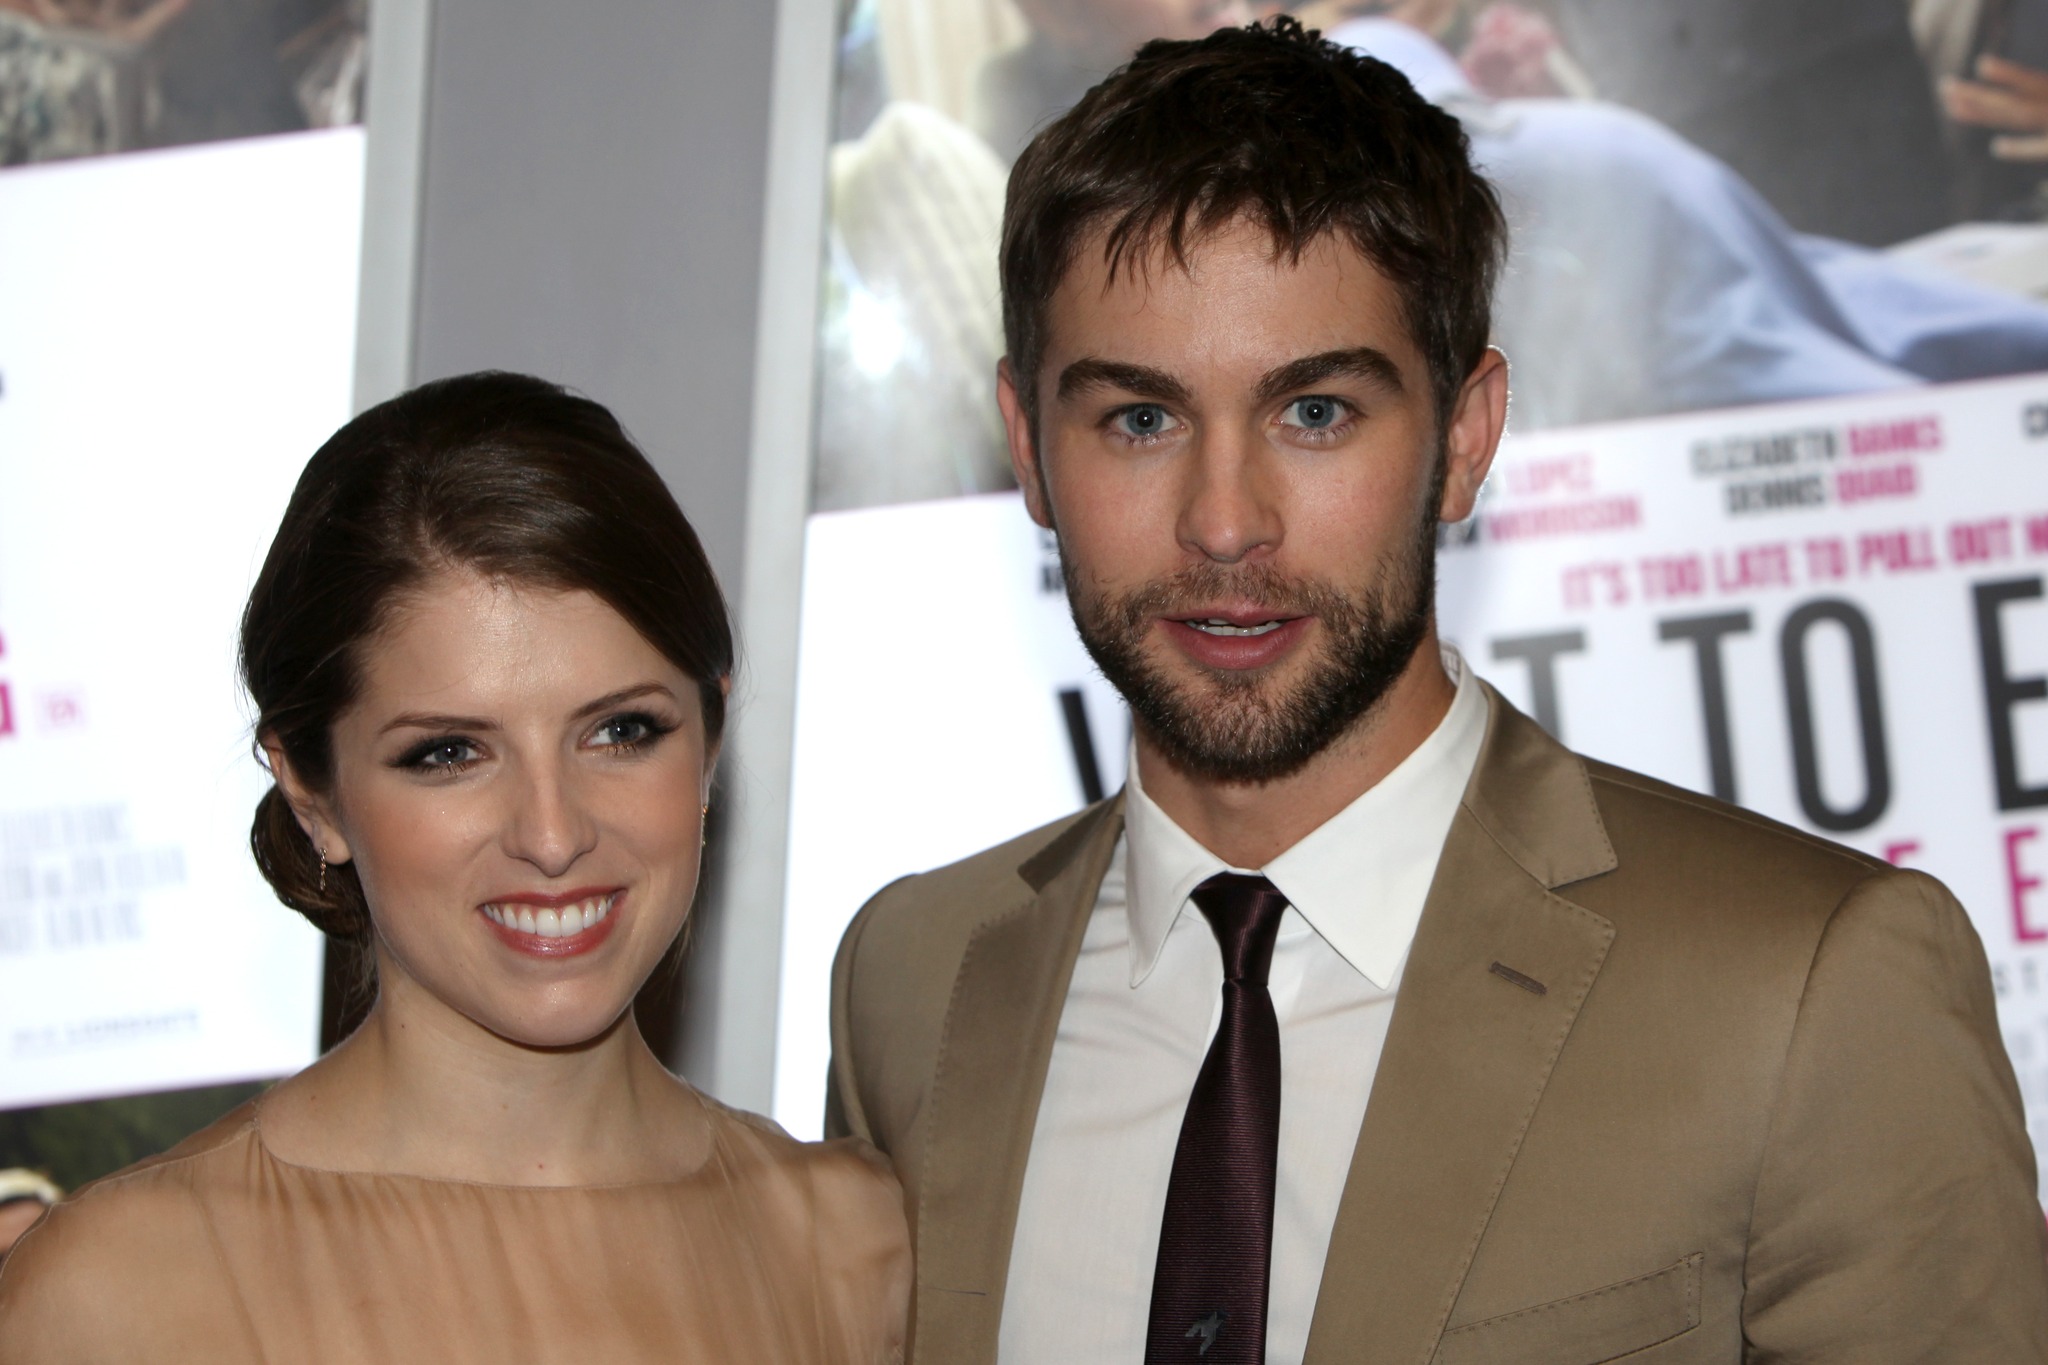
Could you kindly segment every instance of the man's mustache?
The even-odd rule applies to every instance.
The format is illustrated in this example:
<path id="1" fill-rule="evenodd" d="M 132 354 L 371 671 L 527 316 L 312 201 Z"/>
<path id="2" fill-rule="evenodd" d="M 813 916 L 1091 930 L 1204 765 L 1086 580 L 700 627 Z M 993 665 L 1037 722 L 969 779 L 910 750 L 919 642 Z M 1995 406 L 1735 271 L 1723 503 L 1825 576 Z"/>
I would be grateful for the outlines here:
<path id="1" fill-rule="evenodd" d="M 1196 565 L 1106 600 L 1112 616 L 1125 628 L 1136 628 L 1149 618 L 1180 614 L 1222 603 L 1250 604 L 1279 616 L 1345 617 L 1357 610 L 1343 593 L 1323 581 L 1282 572 L 1267 564 L 1242 566 Z"/>

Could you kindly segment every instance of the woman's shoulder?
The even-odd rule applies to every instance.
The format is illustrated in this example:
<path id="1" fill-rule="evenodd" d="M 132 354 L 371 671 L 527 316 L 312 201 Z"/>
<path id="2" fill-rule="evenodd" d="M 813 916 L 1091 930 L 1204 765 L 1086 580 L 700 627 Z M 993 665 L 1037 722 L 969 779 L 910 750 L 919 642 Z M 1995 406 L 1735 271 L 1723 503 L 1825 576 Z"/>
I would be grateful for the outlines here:
<path id="1" fill-rule="evenodd" d="M 62 1360 L 89 1335 L 145 1313 L 145 1302 L 160 1308 L 188 1297 L 189 1278 L 216 1263 L 204 1203 L 208 1186 L 219 1181 L 219 1168 L 250 1135 L 251 1107 L 244 1106 L 166 1152 L 89 1183 L 52 1207 L 0 1264 L 0 1365 L 31 1359 Z"/>
<path id="2" fill-rule="evenodd" d="M 254 1101 L 246 1103 L 166 1151 L 85 1184 L 54 1206 L 17 1247 L 17 1253 L 41 1241 L 52 1242 L 76 1237 L 82 1247 L 102 1246 L 109 1252 L 134 1242 L 137 1231 L 158 1231 L 157 1224 L 134 1225 L 136 1218 L 196 1216 L 195 1200 L 220 1180 L 246 1145 L 254 1140 Z M 103 1239 L 92 1235 L 103 1227 L 128 1227 L 129 1236 Z M 19 1262 L 14 1254 L 5 1263 L 11 1274 Z M 62 1239 L 45 1230 L 67 1229 Z"/>
<path id="3" fill-rule="evenodd" d="M 706 1100 L 720 1147 L 734 1175 L 754 1191 L 752 1214 L 780 1226 L 793 1264 L 809 1265 L 817 1318 L 825 1338 L 837 1343 L 832 1359 L 887 1361 L 901 1359 L 912 1272 L 912 1256 L 901 1188 L 886 1157 L 857 1137 L 815 1142 L 799 1141 L 767 1118 Z"/>
<path id="4" fill-rule="evenodd" d="M 890 1199 L 900 1198 L 900 1189 L 888 1160 L 869 1144 L 855 1137 L 812 1142 L 795 1138 L 770 1117 L 728 1106 L 698 1091 L 723 1146 L 743 1150 L 754 1159 L 801 1172 L 813 1183 L 828 1187 L 848 1186 L 860 1189 L 886 1192 Z"/>
<path id="5" fill-rule="evenodd" d="M 835 1230 L 870 1229 L 889 1241 L 904 1224 L 901 1188 L 887 1158 L 857 1137 L 814 1142 L 799 1140 L 765 1116 L 734 1108 L 700 1095 L 710 1114 L 719 1145 L 733 1165 L 752 1168 L 769 1181 L 803 1191 L 812 1220 Z"/>
<path id="6" fill-rule="evenodd" d="M 257 1140 L 257 1099 L 246 1101 L 162 1153 L 149 1157 L 83 1186 L 71 1196 L 75 1200 L 95 1192 L 108 1192 L 133 1186 L 145 1186 L 153 1182 L 187 1180 L 222 1157 L 237 1153 Z"/>

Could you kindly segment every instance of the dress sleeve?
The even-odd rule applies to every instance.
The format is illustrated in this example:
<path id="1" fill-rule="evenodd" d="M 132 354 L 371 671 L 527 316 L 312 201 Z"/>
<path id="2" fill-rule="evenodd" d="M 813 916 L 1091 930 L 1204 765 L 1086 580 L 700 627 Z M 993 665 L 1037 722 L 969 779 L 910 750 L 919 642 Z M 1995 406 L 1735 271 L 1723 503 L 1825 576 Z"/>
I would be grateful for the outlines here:
<path id="1" fill-rule="evenodd" d="M 818 1148 L 811 1180 L 814 1201 L 819 1322 L 827 1359 L 847 1365 L 895 1365 L 903 1360 L 912 1274 L 912 1258 L 900 1187 L 885 1159 L 865 1142 L 846 1138 Z"/>
<path id="2" fill-rule="evenodd" d="M 29 1289 L 42 1275 L 41 1247 L 52 1212 L 46 1210 L 44 1216 L 17 1240 L 12 1252 L 0 1261 L 0 1365 L 14 1365 L 28 1358 L 23 1352 L 32 1350 L 25 1339 L 36 1332 L 37 1326 L 33 1317 L 33 1305 L 44 1296 L 40 1285 L 32 1295 Z"/>
<path id="3" fill-rule="evenodd" d="M 0 1266 L 0 1365 L 222 1365 L 262 1359 L 241 1303 L 225 1289 L 207 1220 L 180 1179 L 161 1172 L 116 1176 L 87 1187 L 52 1208 L 18 1243 Z"/>
<path id="4" fill-rule="evenodd" d="M 93 1229 L 95 1211 L 67 1203 L 55 1206 L 20 1239 L 0 1267 L 0 1365 L 96 1365 L 131 1357 L 135 1343 L 122 1343 L 115 1318 L 122 1316 L 107 1300 L 119 1281 L 118 1256 Z"/>

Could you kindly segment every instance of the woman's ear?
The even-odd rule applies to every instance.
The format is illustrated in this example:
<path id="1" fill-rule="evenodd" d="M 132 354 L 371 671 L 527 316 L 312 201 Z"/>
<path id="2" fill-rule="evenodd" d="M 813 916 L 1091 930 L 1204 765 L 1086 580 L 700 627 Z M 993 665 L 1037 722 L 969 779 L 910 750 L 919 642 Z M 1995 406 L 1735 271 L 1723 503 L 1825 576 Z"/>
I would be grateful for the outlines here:
<path id="1" fill-rule="evenodd" d="M 283 748 L 273 735 L 265 734 L 258 739 L 266 764 L 296 819 L 320 856 L 330 865 L 345 863 L 352 859 L 352 853 L 333 815 L 332 804 L 328 799 L 312 791 L 297 774 Z"/>
<path id="2" fill-rule="evenodd" d="M 701 783 L 701 803 L 708 809 L 717 766 L 722 750 L 722 738 L 707 741 Z M 729 702 L 733 686 L 733 677 L 729 673 L 719 678 L 718 684 L 721 693 Z"/>

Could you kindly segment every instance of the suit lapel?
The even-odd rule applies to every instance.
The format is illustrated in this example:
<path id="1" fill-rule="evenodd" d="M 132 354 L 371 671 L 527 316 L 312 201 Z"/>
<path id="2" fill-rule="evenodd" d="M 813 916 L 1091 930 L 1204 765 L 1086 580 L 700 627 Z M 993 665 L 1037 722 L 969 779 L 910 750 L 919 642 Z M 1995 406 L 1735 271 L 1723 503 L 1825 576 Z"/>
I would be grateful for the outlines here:
<path id="1" fill-rule="evenodd" d="M 917 1358 L 932 1361 L 992 1361 L 995 1357 L 1003 1293 L 1029 1147 L 1066 990 L 1095 899 L 1122 830 L 1121 798 L 1100 804 L 1018 870 L 1031 898 L 992 915 L 970 936 L 957 973 L 936 1064 L 918 1215 L 918 1275 L 913 1339 Z"/>
<path id="2" fill-rule="evenodd" d="M 1409 956 L 1329 1247 L 1304 1364 L 1429 1362 L 1549 1075 L 1613 940 L 1613 926 L 1550 889 L 1615 866 L 1581 762 L 1487 689 L 1491 712 L 1487 741 L 1442 856 Z"/>

